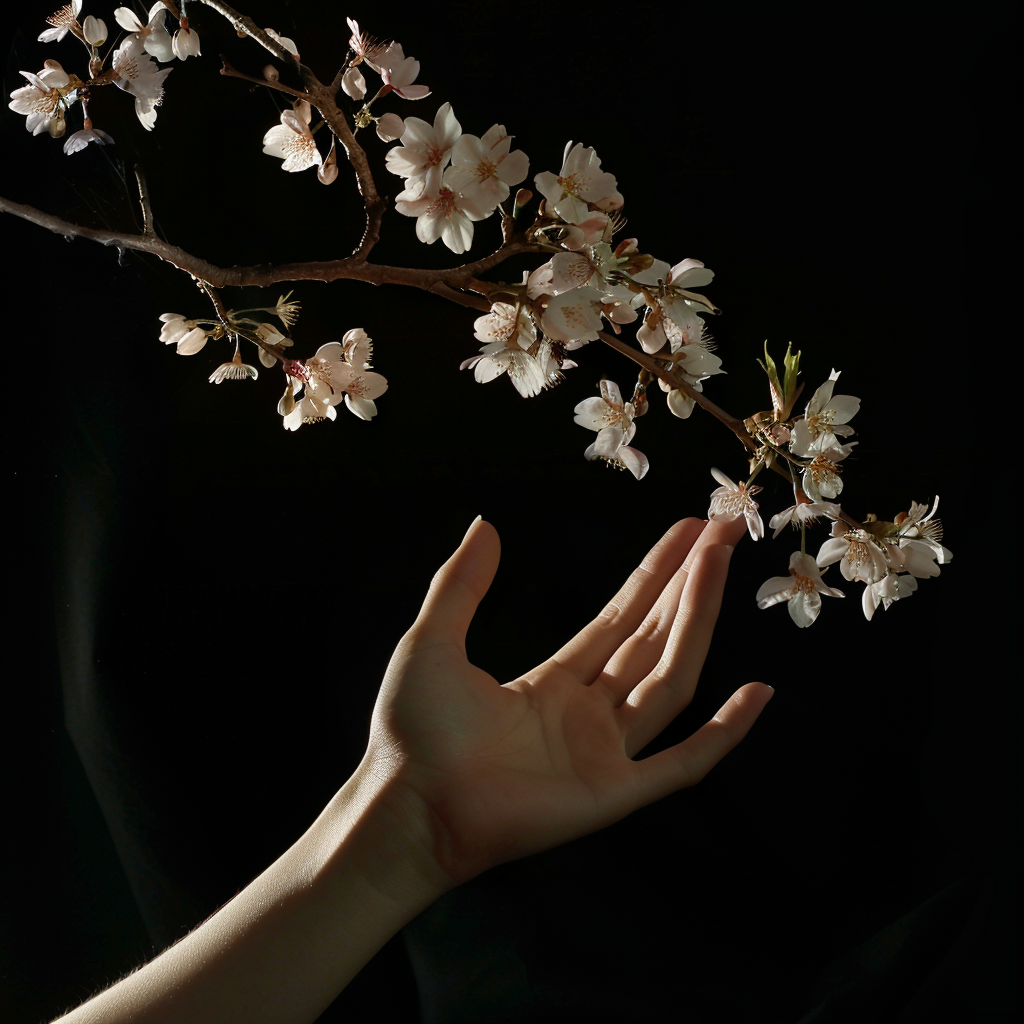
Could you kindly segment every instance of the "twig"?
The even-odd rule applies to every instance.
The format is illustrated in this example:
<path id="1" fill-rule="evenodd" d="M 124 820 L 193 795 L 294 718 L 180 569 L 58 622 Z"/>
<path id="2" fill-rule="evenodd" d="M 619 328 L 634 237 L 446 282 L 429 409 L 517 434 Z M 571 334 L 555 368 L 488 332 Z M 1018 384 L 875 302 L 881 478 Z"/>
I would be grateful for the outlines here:
<path id="1" fill-rule="evenodd" d="M 156 238 L 153 224 L 153 216 L 147 183 L 141 165 L 135 164 L 134 171 L 138 187 L 140 203 L 143 215 L 143 236 Z"/>
<path id="2" fill-rule="evenodd" d="M 280 91 L 298 99 L 308 99 L 306 93 L 276 81 L 256 78 L 240 72 L 232 66 L 224 55 L 219 55 L 222 62 L 220 74 L 227 77 L 234 77 L 251 83 Z"/>

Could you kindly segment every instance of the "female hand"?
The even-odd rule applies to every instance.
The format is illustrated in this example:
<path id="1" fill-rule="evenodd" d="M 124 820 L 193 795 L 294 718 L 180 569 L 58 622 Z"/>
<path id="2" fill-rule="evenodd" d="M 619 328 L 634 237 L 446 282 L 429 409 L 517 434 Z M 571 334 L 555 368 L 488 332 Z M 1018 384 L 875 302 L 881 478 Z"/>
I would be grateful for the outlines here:
<path id="1" fill-rule="evenodd" d="M 603 611 L 572 640 L 532 671 L 504 685 L 468 661 L 464 642 L 470 622 L 497 569 L 501 547 L 495 529 L 485 522 L 474 522 L 456 552 L 435 575 L 417 619 L 393 654 L 374 710 L 369 745 L 361 768 L 384 787 L 389 804 L 408 822 L 411 814 L 432 865 L 455 886 L 492 866 L 564 843 L 613 823 L 638 808 L 697 782 L 743 738 L 774 691 L 767 685 L 752 682 L 738 689 L 718 713 L 685 741 L 642 760 L 633 760 L 691 701 L 716 623 L 732 549 L 746 530 L 743 520 L 727 523 L 685 519 L 666 532 Z"/>

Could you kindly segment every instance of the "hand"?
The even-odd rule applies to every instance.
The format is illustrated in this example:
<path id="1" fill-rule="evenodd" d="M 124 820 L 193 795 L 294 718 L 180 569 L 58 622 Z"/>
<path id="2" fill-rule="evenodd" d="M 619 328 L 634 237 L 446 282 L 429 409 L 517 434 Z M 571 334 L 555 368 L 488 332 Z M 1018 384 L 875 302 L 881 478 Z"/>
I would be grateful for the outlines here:
<path id="1" fill-rule="evenodd" d="M 415 815 L 432 859 L 454 886 L 497 864 L 549 848 L 607 826 L 640 807 L 697 782 L 743 738 L 774 691 L 756 682 L 741 687 L 713 718 L 683 742 L 637 762 L 631 759 L 690 704 L 716 623 L 732 549 L 746 530 L 743 519 L 728 523 L 686 519 L 670 528 L 603 611 L 569 643 L 536 668 L 504 686 L 468 661 L 464 642 L 472 616 L 495 576 L 501 550 L 497 533 L 486 521 L 473 523 L 458 549 L 435 575 L 420 613 L 392 656 L 374 711 L 364 768 L 374 779 L 387 780 L 388 799 L 406 816 Z"/>

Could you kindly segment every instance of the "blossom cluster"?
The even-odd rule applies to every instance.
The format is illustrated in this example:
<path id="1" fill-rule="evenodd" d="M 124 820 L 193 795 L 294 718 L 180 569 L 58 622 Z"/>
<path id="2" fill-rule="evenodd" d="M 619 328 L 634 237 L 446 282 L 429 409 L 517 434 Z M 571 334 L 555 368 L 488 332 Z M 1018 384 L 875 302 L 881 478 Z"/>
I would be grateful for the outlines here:
<path id="1" fill-rule="evenodd" d="M 189 26 L 187 18 L 179 16 L 177 28 L 172 36 L 165 25 L 172 5 L 159 0 L 151 8 L 145 23 L 128 7 L 119 7 L 113 12 L 117 25 L 127 33 L 114 51 L 103 57 L 99 50 L 108 38 L 107 22 L 90 14 L 79 21 L 84 0 L 73 0 L 46 19 L 50 26 L 38 36 L 39 41 L 49 43 L 62 41 L 69 33 L 86 47 L 88 58 L 87 78 L 68 73 L 58 61 L 48 58 L 38 73 L 20 71 L 29 84 L 12 91 L 9 108 L 26 117 L 26 129 L 34 135 L 46 133 L 55 138 L 65 136 L 67 114 L 79 100 L 83 104 L 83 128 L 67 137 L 63 149 L 67 155 L 83 150 L 91 143 L 106 145 L 114 142 L 109 134 L 94 127 L 86 109 L 89 90 L 104 85 L 113 84 L 134 98 L 136 114 L 144 128 L 152 131 L 163 96 L 163 84 L 171 69 L 158 67 L 158 63 L 200 55 L 199 35 Z"/>
<path id="2" fill-rule="evenodd" d="M 711 495 L 708 518 L 727 521 L 743 517 L 754 541 L 765 534 L 755 495 L 762 489 L 750 482 L 764 466 L 781 457 L 788 462 L 796 503 L 770 519 L 775 538 L 789 524 L 801 531 L 801 550 L 790 555 L 789 575 L 770 578 L 759 589 L 755 598 L 761 610 L 785 601 L 792 620 L 802 628 L 814 623 L 821 609 L 821 596 L 844 597 L 843 592 L 824 583 L 821 570 L 837 562 L 844 580 L 863 583 L 862 610 L 869 621 L 880 604 L 884 608 L 918 590 L 918 580 L 938 576 L 941 565 L 951 561 L 952 553 L 942 545 L 942 525 L 936 517 L 938 496 L 930 509 L 916 502 L 889 522 L 870 515 L 863 524 L 851 519 L 834 500 L 844 490 L 840 464 L 858 442 L 840 442 L 854 432 L 849 422 L 861 407 L 858 397 L 833 393 L 840 372 L 833 370 L 808 403 L 801 418 L 789 418 L 799 389 L 796 383 L 800 355 L 787 354 L 783 380 L 766 351 L 765 368 L 771 384 L 773 410 L 748 420 L 748 428 L 763 444 L 751 461 L 753 471 L 749 481 L 736 483 L 714 468 L 712 474 L 720 485 Z M 831 534 L 813 559 L 806 551 L 806 530 L 823 517 L 832 522 Z"/>
<path id="3" fill-rule="evenodd" d="M 465 133 L 449 101 L 440 104 L 432 119 L 373 112 L 374 104 L 391 95 L 414 102 L 432 94 L 418 81 L 420 64 L 396 41 L 378 42 L 349 17 L 348 53 L 334 84 L 360 106 L 351 115 L 351 137 L 337 125 L 338 108 L 317 100 L 324 119 L 314 127 L 311 102 L 293 88 L 276 85 L 279 74 L 271 64 L 263 70 L 266 82 L 296 98 L 263 137 L 263 151 L 290 173 L 316 168 L 319 181 L 329 185 L 338 175 L 334 134 L 325 157 L 314 136 L 327 124 L 350 143 L 354 134 L 373 125 L 381 142 L 395 144 L 383 154 L 386 169 L 404 181 L 393 208 L 414 220 L 417 239 L 462 254 L 474 245 L 475 225 L 499 213 L 503 241 L 544 259 L 515 282 L 472 282 L 473 291 L 490 297 L 473 325 L 480 352 L 460 362 L 482 384 L 506 375 L 522 398 L 533 398 L 563 381 L 577 351 L 602 337 L 642 366 L 628 401 L 614 380 L 601 379 L 597 394 L 575 404 L 574 423 L 597 434 L 583 455 L 642 479 L 650 469 L 647 457 L 633 446 L 637 420 L 649 410 L 647 387 L 656 379 L 671 415 L 686 420 L 698 402 L 733 427 L 749 449 L 750 475 L 737 483 L 717 468 L 707 516 L 717 520 L 742 519 L 754 541 L 764 537 L 755 478 L 769 468 L 790 480 L 795 503 L 769 520 L 776 538 L 788 523 L 801 532 L 800 550 L 791 555 L 788 575 L 767 579 L 755 596 L 760 609 L 785 602 L 792 620 L 804 628 L 818 619 L 822 596 L 843 597 L 843 591 L 825 584 L 822 571 L 837 563 L 845 580 L 864 584 L 862 608 L 866 617 L 908 596 L 951 559 L 935 511 L 915 502 L 891 521 L 852 518 L 837 502 L 844 490 L 843 467 L 858 442 L 850 440 L 861 400 L 835 392 L 840 373 L 834 369 L 798 415 L 800 354 L 787 349 L 781 372 L 764 349 L 772 408 L 742 420 L 743 428 L 702 396 L 704 382 L 724 371 L 704 319 L 721 311 L 701 292 L 715 277 L 702 261 L 690 257 L 671 263 L 641 249 L 637 237 L 622 237 L 624 200 L 616 179 L 591 147 L 568 141 L 559 168 L 538 171 L 525 189 L 531 162 L 500 122 L 479 136 Z M 113 140 L 93 126 L 86 109 L 90 88 L 112 83 L 133 96 L 138 119 L 151 131 L 169 70 L 158 63 L 200 54 L 199 39 L 171 0 L 158 0 L 144 21 L 122 6 L 113 15 L 125 38 L 103 57 L 106 23 L 91 15 L 79 21 L 83 0 L 74 0 L 52 16 L 39 41 L 56 43 L 70 33 L 88 49 L 88 78 L 79 78 L 49 58 L 38 73 L 21 72 L 28 84 L 11 92 L 10 107 L 24 116 L 30 133 L 64 136 L 68 112 L 81 100 L 85 125 L 65 141 L 66 154 Z M 388 381 L 371 367 L 372 341 L 359 327 L 304 360 L 291 358 L 292 338 L 252 313 L 271 313 L 289 330 L 299 306 L 283 295 L 275 307 L 226 312 L 210 288 L 218 312 L 213 320 L 164 313 L 160 339 L 183 355 L 195 355 L 212 339 L 234 342 L 234 355 L 209 374 L 211 383 L 258 377 L 256 366 L 242 362 L 241 342 L 254 343 L 262 367 L 281 366 L 287 386 L 277 406 L 286 430 L 334 418 L 341 403 L 360 419 L 371 420 Z M 822 518 L 833 524 L 815 557 L 807 553 L 807 530 Z M 276 53 L 299 54 L 294 41 L 265 28 L 261 41 Z M 635 326 L 635 348 L 613 337 L 629 325 Z M 370 95 L 368 72 L 379 76 L 380 86 Z M 179 24 L 172 38 L 167 18 Z"/>

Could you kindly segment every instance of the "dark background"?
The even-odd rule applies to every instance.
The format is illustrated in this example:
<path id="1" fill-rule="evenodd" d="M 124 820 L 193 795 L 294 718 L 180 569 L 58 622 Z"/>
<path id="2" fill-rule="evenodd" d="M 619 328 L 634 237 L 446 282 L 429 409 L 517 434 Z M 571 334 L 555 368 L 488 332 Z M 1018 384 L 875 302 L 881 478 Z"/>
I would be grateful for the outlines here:
<path id="1" fill-rule="evenodd" d="M 771 682 L 777 694 L 748 738 L 706 781 L 587 839 L 489 873 L 433 906 L 375 958 L 322 1019 L 476 1021 L 684 1017 L 694 1021 L 925 1020 L 934 1005 L 984 1017 L 1005 980 L 1009 890 L 1001 856 L 1009 669 L 999 598 L 1014 567 L 997 561 L 1014 523 L 1006 487 L 1017 471 L 1007 411 L 1019 334 L 1010 325 L 1010 253 L 1018 209 L 1010 196 L 1009 5 L 738 4 L 564 8 L 537 3 L 342 10 L 332 3 L 249 3 L 244 12 L 297 40 L 304 61 L 328 80 L 345 54 L 347 12 L 419 59 L 431 97 L 380 106 L 428 119 L 449 99 L 466 133 L 503 122 L 538 171 L 558 168 L 567 139 L 594 146 L 626 197 L 627 233 L 660 259 L 700 258 L 717 273 L 706 292 L 724 312 L 709 323 L 728 374 L 707 382 L 709 397 L 740 416 L 770 404 L 756 361 L 766 337 L 778 359 L 790 340 L 803 351 L 807 396 L 838 367 L 841 391 L 862 397 L 854 454 L 844 463 L 844 508 L 887 518 L 938 493 L 953 562 L 914 596 L 865 623 L 856 587 L 802 632 L 781 609 L 756 611 L 756 586 L 785 570 L 794 538 L 740 545 L 699 695 L 662 740 L 677 743 L 750 678 Z M 501 533 L 505 561 L 470 633 L 470 656 L 504 680 L 541 661 L 591 617 L 672 521 L 706 513 L 713 465 L 740 479 L 746 462 L 726 431 L 699 410 L 685 423 L 670 417 L 658 392 L 634 442 L 652 462 L 643 482 L 582 459 L 593 435 L 572 424 L 572 408 L 607 374 L 627 392 L 633 373 L 619 355 L 594 342 L 559 387 L 527 402 L 504 379 L 480 386 L 458 363 L 477 352 L 472 313 L 432 296 L 352 283 L 297 283 L 299 356 L 359 325 L 375 339 L 375 366 L 390 382 L 371 424 L 340 411 L 338 421 L 286 434 L 274 409 L 283 384 L 267 369 L 256 383 L 206 384 L 228 346 L 183 359 L 157 341 L 161 312 L 207 317 L 210 305 L 186 276 L 155 259 L 53 235 L 2 216 L 7 394 L 9 665 L 3 744 L 10 755 L 3 988 L 7 1020 L 47 1020 L 166 946 L 230 898 L 300 835 L 359 761 L 380 676 L 435 571 L 479 512 Z M 90 113 L 117 145 L 64 157 L 58 141 L 29 135 L 5 98 L 49 56 L 81 71 L 78 43 L 37 44 L 49 6 L 32 2 L 7 15 L 0 194 L 84 224 L 134 230 L 139 220 L 130 166 L 143 162 L 162 236 L 219 265 L 343 257 L 358 242 L 363 218 L 346 166 L 330 189 L 260 153 L 262 134 L 276 122 L 280 96 L 218 75 L 218 52 L 253 75 L 268 61 L 210 10 L 192 6 L 204 56 L 173 64 L 154 133 L 143 132 L 124 93 L 99 89 Z M 454 267 L 459 256 L 415 242 L 413 220 L 389 212 L 374 262 Z M 228 306 L 274 305 L 281 287 L 224 291 Z M 400 191 L 373 136 L 366 143 L 383 193 Z M 497 245 L 498 221 L 478 223 L 471 260 Z M 773 480 L 761 495 L 765 520 L 791 500 Z M 514 280 L 539 261 L 521 260 L 489 276 Z"/>

